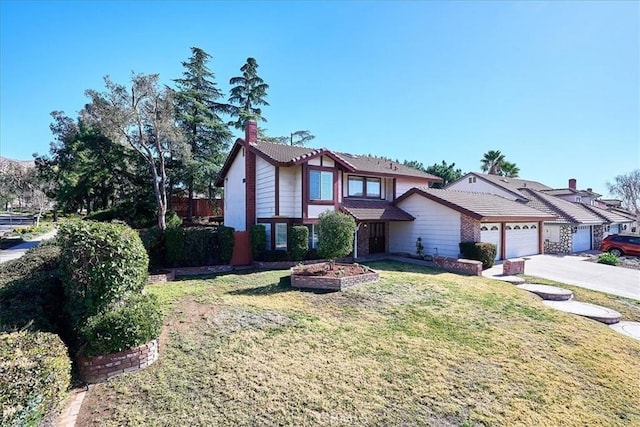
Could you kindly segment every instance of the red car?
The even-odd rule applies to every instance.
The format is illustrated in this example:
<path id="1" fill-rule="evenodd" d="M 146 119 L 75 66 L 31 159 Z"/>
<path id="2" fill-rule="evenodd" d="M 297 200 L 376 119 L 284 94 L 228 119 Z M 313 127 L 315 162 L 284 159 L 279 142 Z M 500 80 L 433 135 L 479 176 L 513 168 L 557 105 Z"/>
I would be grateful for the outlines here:
<path id="1" fill-rule="evenodd" d="M 604 252 L 609 252 L 617 256 L 630 255 L 640 256 L 640 236 L 630 235 L 624 235 L 614 234 L 608 236 L 602 241 L 601 250 Z"/>

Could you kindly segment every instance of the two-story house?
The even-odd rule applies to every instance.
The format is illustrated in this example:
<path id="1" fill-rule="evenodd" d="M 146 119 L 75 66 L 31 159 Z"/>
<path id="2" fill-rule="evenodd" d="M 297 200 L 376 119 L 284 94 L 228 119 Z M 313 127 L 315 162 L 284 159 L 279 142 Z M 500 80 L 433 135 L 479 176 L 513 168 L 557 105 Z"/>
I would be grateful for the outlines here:
<path id="1" fill-rule="evenodd" d="M 245 130 L 245 138 L 236 140 L 222 168 L 216 185 L 224 188 L 224 225 L 232 227 L 237 231 L 245 231 L 255 224 L 263 224 L 266 230 L 267 250 L 287 250 L 288 232 L 290 225 L 305 225 L 309 227 L 310 247 L 317 247 L 317 224 L 319 215 L 326 210 L 340 210 L 353 216 L 357 222 L 356 257 L 389 250 L 389 224 L 394 222 L 413 221 L 413 216 L 391 203 L 413 187 L 428 187 L 430 183 L 441 182 L 440 178 L 387 159 L 354 155 L 328 150 L 271 143 L 258 140 L 257 123 L 249 120 Z"/>

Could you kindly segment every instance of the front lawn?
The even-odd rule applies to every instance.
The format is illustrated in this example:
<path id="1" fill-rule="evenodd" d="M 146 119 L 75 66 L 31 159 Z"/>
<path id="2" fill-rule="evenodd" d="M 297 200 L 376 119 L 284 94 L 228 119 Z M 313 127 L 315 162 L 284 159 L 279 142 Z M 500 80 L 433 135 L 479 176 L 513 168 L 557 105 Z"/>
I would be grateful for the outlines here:
<path id="1" fill-rule="evenodd" d="M 159 362 L 144 371 L 91 387 L 82 407 L 78 426 L 177 425 L 434 425 L 438 426 L 483 425 L 580 425 L 640 425 L 640 343 L 593 321 L 546 308 L 537 297 L 508 284 L 482 278 L 465 277 L 405 264 L 382 262 L 369 264 L 381 274 L 380 283 L 355 287 L 341 293 L 321 294 L 291 290 L 287 271 L 236 273 L 149 286 L 146 290 L 160 297 L 166 312 Z"/>

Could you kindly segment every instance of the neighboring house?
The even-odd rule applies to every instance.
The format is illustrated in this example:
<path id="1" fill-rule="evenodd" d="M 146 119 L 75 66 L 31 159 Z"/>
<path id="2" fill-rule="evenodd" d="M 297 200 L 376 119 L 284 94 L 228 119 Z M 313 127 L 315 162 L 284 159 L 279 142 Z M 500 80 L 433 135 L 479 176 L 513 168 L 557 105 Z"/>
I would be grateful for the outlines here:
<path id="1" fill-rule="evenodd" d="M 627 217 L 629 216 L 622 215 L 613 210 L 604 209 L 596 206 L 584 205 L 584 207 L 604 220 L 603 229 L 603 238 L 609 235 L 623 233 L 631 231 L 634 219 Z"/>
<path id="2" fill-rule="evenodd" d="M 288 228 L 293 225 L 306 225 L 310 232 L 310 247 L 314 248 L 317 244 L 317 224 L 319 215 L 326 210 L 340 210 L 354 216 L 358 227 L 355 257 L 378 252 L 387 252 L 389 247 L 389 224 L 414 220 L 412 216 L 391 203 L 413 187 L 425 187 L 434 182 L 442 182 L 440 178 L 386 159 L 335 152 L 324 148 L 320 149 L 271 143 L 258 140 L 256 122 L 248 121 L 244 138 L 236 141 L 222 168 L 216 185 L 224 188 L 224 224 L 238 231 L 245 231 L 255 224 L 265 225 L 268 250 L 287 250 Z"/>
<path id="3" fill-rule="evenodd" d="M 555 216 L 498 195 L 476 192 L 470 192 L 424 188 L 413 188 L 397 199 L 395 205 L 412 215 L 416 219 L 410 223 L 395 222 L 390 224 L 390 252 L 415 253 L 417 239 L 421 237 L 425 254 L 452 257 L 459 257 L 459 242 L 464 241 L 487 242 L 497 244 L 497 259 L 505 259 L 541 253 L 543 248 L 542 226 L 544 221 L 554 220 Z"/>
<path id="4" fill-rule="evenodd" d="M 461 190 L 494 194 L 517 201 L 556 217 L 556 220 L 544 220 L 544 253 L 573 253 L 599 248 L 607 225 L 621 224 L 620 218 L 605 218 L 589 210 L 589 205 L 583 203 L 582 194 L 587 198 L 583 201 L 589 202 L 598 195 L 589 190 L 581 193 L 575 189 L 576 183 L 574 179 L 569 181 L 569 189 L 563 190 L 554 189 L 538 182 L 516 178 L 509 178 L 493 175 L 471 172 L 445 187 L 450 190 Z"/>
<path id="5" fill-rule="evenodd" d="M 545 193 L 570 202 L 579 203 L 592 206 L 600 206 L 598 200 L 601 196 L 600 194 L 593 192 L 592 188 L 588 188 L 585 190 L 577 190 L 577 179 L 568 179 L 568 188 L 544 190 L 540 190 Z"/>

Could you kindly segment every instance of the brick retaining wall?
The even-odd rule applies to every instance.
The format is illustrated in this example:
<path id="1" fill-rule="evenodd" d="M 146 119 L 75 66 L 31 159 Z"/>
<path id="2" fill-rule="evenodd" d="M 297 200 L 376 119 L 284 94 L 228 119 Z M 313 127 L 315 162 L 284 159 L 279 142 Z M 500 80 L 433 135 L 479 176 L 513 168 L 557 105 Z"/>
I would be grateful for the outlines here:
<path id="1" fill-rule="evenodd" d="M 291 272 L 291 286 L 295 288 L 334 290 L 342 290 L 355 285 L 366 283 L 373 283 L 379 281 L 379 273 L 372 270 L 368 273 L 351 276 L 340 277 L 314 276 L 294 275 L 292 267 Z"/>
<path id="2" fill-rule="evenodd" d="M 525 260 L 521 258 L 515 258 L 513 259 L 508 259 L 503 262 L 503 275 L 511 275 L 524 274 L 525 270 Z"/>
<path id="3" fill-rule="evenodd" d="M 121 374 L 138 371 L 147 367 L 154 363 L 158 358 L 159 352 L 157 339 L 146 344 L 130 349 L 115 353 L 90 357 L 78 357 L 77 362 L 81 378 L 88 383 L 94 383 L 101 382 Z"/>
<path id="4" fill-rule="evenodd" d="M 482 275 L 482 262 L 473 260 L 452 258 L 437 256 L 433 258 L 433 261 L 437 267 L 445 270 L 451 272 L 462 274 L 480 276 Z"/>

